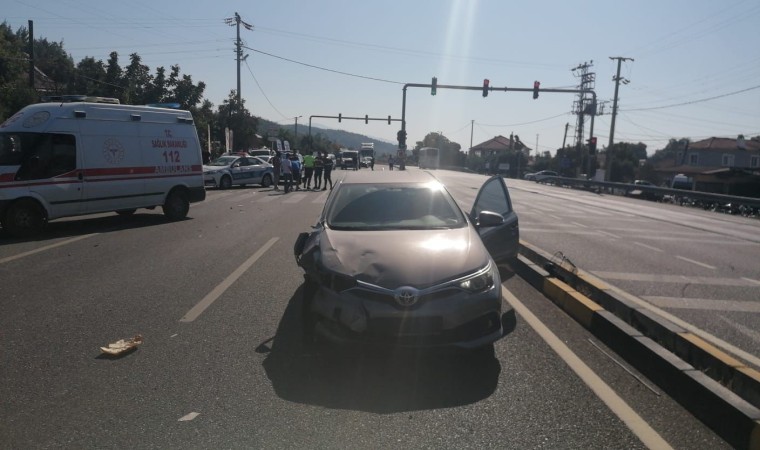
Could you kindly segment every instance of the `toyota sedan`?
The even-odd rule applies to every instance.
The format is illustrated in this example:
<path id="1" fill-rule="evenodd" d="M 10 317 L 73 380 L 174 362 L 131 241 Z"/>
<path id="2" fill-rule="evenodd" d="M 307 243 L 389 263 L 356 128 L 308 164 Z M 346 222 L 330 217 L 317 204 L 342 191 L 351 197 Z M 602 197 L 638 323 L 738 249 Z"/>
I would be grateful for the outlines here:
<path id="1" fill-rule="evenodd" d="M 305 332 L 307 336 L 322 337 L 341 343 L 364 343 L 410 347 L 439 347 L 473 349 L 488 347 L 502 336 L 502 308 L 500 266 L 507 267 L 516 256 L 519 238 L 518 219 L 512 207 L 506 184 L 500 176 L 492 177 L 482 186 L 469 215 L 463 212 L 442 184 L 430 173 L 422 171 L 377 171 L 348 175 L 332 192 L 313 231 L 299 235 L 294 248 L 297 264 L 305 270 L 304 295 Z"/>

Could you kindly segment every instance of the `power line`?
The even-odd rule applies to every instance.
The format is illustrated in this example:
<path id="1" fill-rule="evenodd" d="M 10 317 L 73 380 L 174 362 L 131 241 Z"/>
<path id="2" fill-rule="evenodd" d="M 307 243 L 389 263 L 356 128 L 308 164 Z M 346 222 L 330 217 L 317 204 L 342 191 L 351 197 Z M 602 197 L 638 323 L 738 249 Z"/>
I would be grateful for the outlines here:
<path id="1" fill-rule="evenodd" d="M 563 113 L 550 117 L 545 118 L 527 122 L 510 124 L 505 124 L 501 125 L 495 124 L 477 124 L 482 126 L 491 127 L 510 127 L 528 125 L 554 119 L 567 115 L 569 113 Z"/>
<path id="2" fill-rule="evenodd" d="M 247 61 L 248 60 L 244 60 L 246 66 L 253 79 L 257 85 L 260 91 L 271 107 L 279 114 L 284 118 L 282 119 L 289 119 L 291 118 L 286 116 L 277 109 L 270 100 L 266 94 L 255 76 L 252 71 Z"/>
<path id="3" fill-rule="evenodd" d="M 625 110 L 626 112 L 656 110 L 699 103 L 730 96 L 760 88 L 760 84 L 752 87 L 716 96 L 680 103 L 655 107 L 646 108 L 628 109 Z"/>
<path id="4" fill-rule="evenodd" d="M 286 61 L 297 64 L 312 68 L 329 72 L 336 73 L 352 77 L 393 84 L 403 85 L 406 83 L 366 76 L 349 73 L 322 67 L 301 62 L 290 59 L 276 55 L 252 48 L 246 46 L 242 46 L 251 51 Z"/>

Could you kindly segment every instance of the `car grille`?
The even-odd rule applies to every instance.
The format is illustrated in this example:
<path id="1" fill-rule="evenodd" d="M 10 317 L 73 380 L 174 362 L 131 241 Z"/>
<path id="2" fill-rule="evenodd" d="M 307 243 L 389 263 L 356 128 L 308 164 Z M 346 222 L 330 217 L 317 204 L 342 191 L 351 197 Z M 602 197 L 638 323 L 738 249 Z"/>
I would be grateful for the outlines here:
<path id="1" fill-rule="evenodd" d="M 400 309 L 414 309 L 427 302 L 446 299 L 458 295 L 463 295 L 460 290 L 449 288 L 433 292 L 420 296 L 418 300 L 414 305 L 408 306 L 402 306 L 396 301 L 393 295 L 386 294 L 359 288 L 351 291 L 353 295 L 363 300 L 391 304 Z"/>

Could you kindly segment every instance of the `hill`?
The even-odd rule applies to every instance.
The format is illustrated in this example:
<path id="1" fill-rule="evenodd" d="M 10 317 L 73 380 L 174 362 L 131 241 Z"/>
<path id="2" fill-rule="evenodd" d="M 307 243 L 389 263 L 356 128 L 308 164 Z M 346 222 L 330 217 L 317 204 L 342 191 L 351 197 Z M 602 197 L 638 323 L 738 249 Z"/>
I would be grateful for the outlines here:
<path id="1" fill-rule="evenodd" d="M 376 155 L 389 154 L 395 154 L 398 148 L 397 144 L 360 134 L 339 130 L 323 128 L 312 126 L 312 135 L 322 134 L 326 138 L 333 142 L 339 146 L 354 149 L 359 149 L 362 143 L 373 142 Z M 283 125 L 274 123 L 260 118 L 260 129 L 269 129 L 270 126 L 275 127 L 279 127 L 295 134 L 295 124 Z M 308 125 L 298 125 L 299 137 L 308 133 Z"/>

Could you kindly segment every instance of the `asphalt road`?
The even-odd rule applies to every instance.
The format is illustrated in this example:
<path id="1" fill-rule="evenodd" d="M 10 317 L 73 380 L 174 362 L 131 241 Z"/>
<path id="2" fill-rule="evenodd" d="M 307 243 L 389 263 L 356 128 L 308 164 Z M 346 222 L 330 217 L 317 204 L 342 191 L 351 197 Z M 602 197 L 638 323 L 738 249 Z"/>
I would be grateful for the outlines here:
<path id="1" fill-rule="evenodd" d="M 252 187 L 210 192 L 206 201 L 192 206 L 189 220 L 167 224 L 159 211 L 141 211 L 131 218 L 108 214 L 56 221 L 37 240 L 17 241 L 0 235 L 0 447 L 5 448 L 441 448 L 668 448 L 727 448 L 726 444 L 669 398 L 518 277 L 504 279 L 505 310 L 515 309 L 514 327 L 495 345 L 494 354 L 478 356 L 438 353 L 303 348 L 301 342 L 299 313 L 301 274 L 291 255 L 295 237 L 314 223 L 328 192 L 295 192 L 287 195 Z M 103 358 L 99 352 L 101 345 L 141 333 L 145 344 L 124 358 Z M 485 177 L 455 173 L 449 187 L 464 205 Z M 509 183 L 528 240 L 532 221 L 519 187 Z"/>

